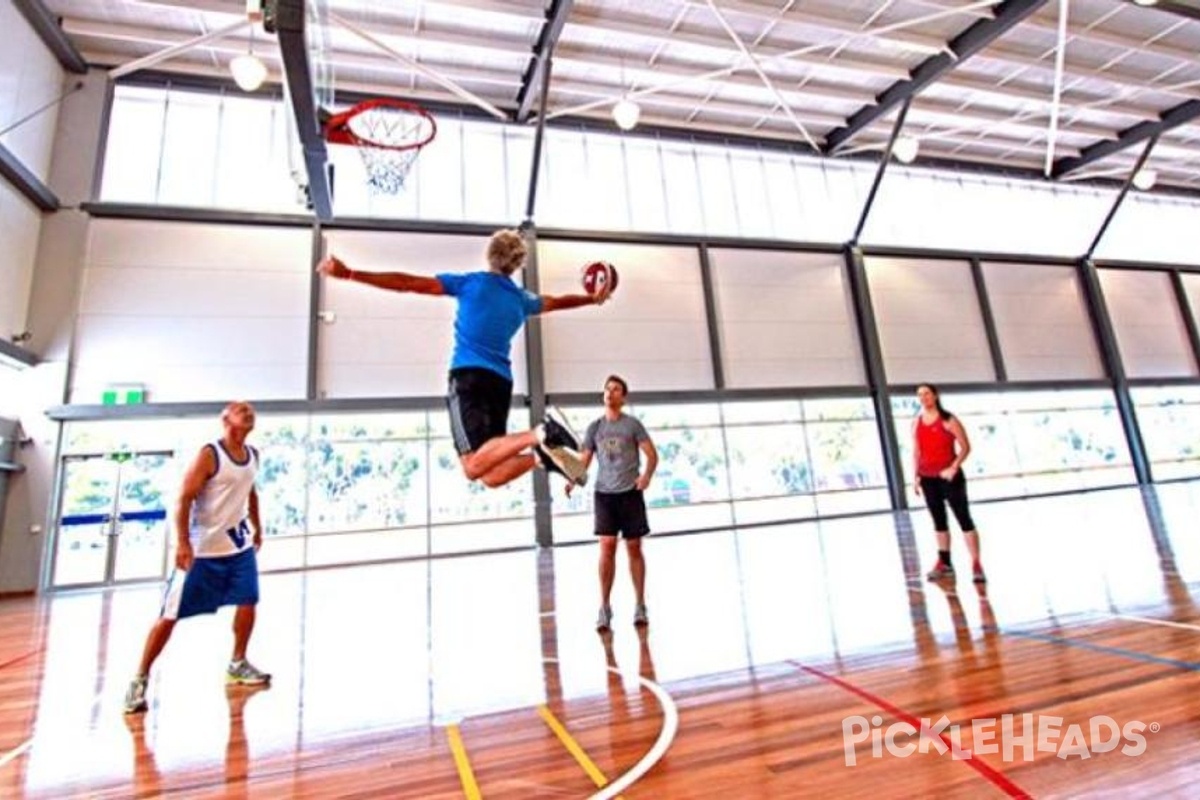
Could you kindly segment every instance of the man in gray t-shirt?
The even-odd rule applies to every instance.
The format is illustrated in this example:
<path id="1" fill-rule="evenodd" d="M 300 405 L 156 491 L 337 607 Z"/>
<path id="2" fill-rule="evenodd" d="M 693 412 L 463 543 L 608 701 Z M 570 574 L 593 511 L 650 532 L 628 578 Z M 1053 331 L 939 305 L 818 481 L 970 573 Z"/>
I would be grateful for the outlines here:
<path id="1" fill-rule="evenodd" d="M 585 469 L 596 459 L 599 465 L 594 497 L 595 533 L 600 538 L 601 548 L 599 571 L 602 602 L 596 626 L 599 631 L 609 630 L 611 622 L 610 596 L 615 574 L 615 564 L 618 534 L 624 535 L 636 598 L 635 625 L 649 624 L 644 595 L 645 565 L 640 539 L 650 532 L 643 495 L 657 467 L 658 455 L 647 431 L 639 420 L 623 413 L 628 389 L 626 382 L 618 376 L 610 375 L 604 383 L 605 414 L 589 425 L 582 442 L 581 459 Z M 644 470 L 640 470 L 642 454 L 646 456 Z"/>

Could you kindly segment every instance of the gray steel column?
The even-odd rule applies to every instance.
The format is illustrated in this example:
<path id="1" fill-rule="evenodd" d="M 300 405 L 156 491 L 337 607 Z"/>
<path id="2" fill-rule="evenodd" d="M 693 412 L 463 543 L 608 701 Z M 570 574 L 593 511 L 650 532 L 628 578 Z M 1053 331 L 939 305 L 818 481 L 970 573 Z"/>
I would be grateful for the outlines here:
<path id="1" fill-rule="evenodd" d="M 970 259 L 971 271 L 994 369 L 996 379 L 1001 382 L 1006 382 L 1008 377 L 990 300 L 980 260 L 976 258 Z"/>
<path id="2" fill-rule="evenodd" d="M 529 317 L 525 326 L 527 392 L 531 422 L 535 424 L 546 415 L 546 394 L 543 341 L 540 316 Z M 553 545 L 552 509 L 552 496 L 547 472 L 541 468 L 532 471 L 536 541 L 541 548 Z M 540 295 L 540 284 L 536 226 L 528 222 L 522 228 L 530 252 L 525 267 L 525 289 Z"/>
<path id="3" fill-rule="evenodd" d="M 546 107 L 552 70 L 552 47 L 547 50 L 542 61 L 539 109 L 524 220 L 521 226 L 530 252 L 525 267 L 525 289 L 540 295 L 540 284 L 536 225 L 533 220 L 540 170 L 541 157 L 544 139 Z M 527 394 L 529 400 L 531 423 L 535 424 L 545 416 L 546 402 L 544 351 L 540 318 L 535 316 L 528 319 L 525 326 L 526 344 Z M 536 542 L 541 547 L 553 546 L 552 499 L 549 478 L 545 470 L 535 469 L 532 474 L 535 507 L 534 512 Z"/>
<path id="4" fill-rule="evenodd" d="M 1135 176 L 1140 172 L 1158 141 L 1159 135 L 1155 134 L 1151 137 L 1123 183 L 1111 207 L 1083 257 L 1086 260 L 1091 260 L 1104 236 L 1109 228 L 1132 186 Z"/>
<path id="5" fill-rule="evenodd" d="M 1152 483 L 1152 473 L 1139 427 L 1127 377 L 1121 359 L 1113 325 L 1105 302 L 1096 267 L 1090 259 L 1080 259 L 1078 269 L 1083 294 L 1105 369 L 1113 390 L 1138 483 L 1144 485 Z"/>
<path id="6" fill-rule="evenodd" d="M 912 97 L 908 97 L 904 101 L 898 114 L 877 168 L 872 185 L 860 213 L 858 221 L 850 241 L 850 246 L 857 246 L 868 219 L 885 173 L 890 163 L 894 145 L 902 129 L 912 102 Z"/>
<path id="7" fill-rule="evenodd" d="M 318 399 L 318 379 L 319 333 L 321 322 L 322 278 L 316 271 L 316 267 L 322 258 L 324 250 L 324 238 L 320 220 L 315 220 L 312 227 L 312 243 L 310 263 L 310 288 L 308 326 L 308 340 L 306 370 L 306 399 L 311 400 Z"/>
<path id="8" fill-rule="evenodd" d="M 528 226 L 532 225 L 536 204 L 536 200 L 544 138 L 546 108 L 553 63 L 552 54 L 548 54 L 544 60 L 544 65 L 542 71 L 542 81 L 538 120 L 535 132 L 533 154 L 530 178 L 527 194 L 527 201 L 525 210 L 524 225 Z"/>
<path id="9" fill-rule="evenodd" d="M 716 300 L 712 277 L 712 269 L 707 244 L 701 243 L 698 247 L 703 292 L 705 305 L 708 336 L 715 389 L 725 389 L 726 385 L 719 333 L 719 319 L 717 313 Z"/>
<path id="10" fill-rule="evenodd" d="M 869 391 L 874 406 L 892 509 L 901 510 L 907 508 L 906 485 L 900 461 L 900 455 L 877 325 L 873 310 L 865 266 L 861 249 L 848 245 L 844 251 L 847 278 L 851 291 L 856 324 Z"/>

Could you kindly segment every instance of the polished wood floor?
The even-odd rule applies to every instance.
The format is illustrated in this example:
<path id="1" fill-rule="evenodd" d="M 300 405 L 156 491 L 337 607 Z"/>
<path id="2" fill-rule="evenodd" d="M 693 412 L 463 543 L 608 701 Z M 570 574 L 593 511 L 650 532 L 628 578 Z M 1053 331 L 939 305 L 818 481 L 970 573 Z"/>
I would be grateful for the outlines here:
<path id="1" fill-rule="evenodd" d="M 222 682 L 231 614 L 181 623 L 150 684 L 151 709 L 144 717 L 124 718 L 122 698 L 159 596 L 153 586 L 0 603 L 0 797 L 127 797 L 568 798 L 611 790 L 627 798 L 888 797 L 1195 797 L 1200 780 L 1200 482 L 976 506 L 991 582 L 985 594 L 962 571 L 955 586 L 934 586 L 921 579 L 933 556 L 932 532 L 924 514 L 871 517 L 648 540 L 650 626 L 641 632 L 631 624 L 632 602 L 622 555 L 611 637 L 594 633 L 596 548 L 589 546 L 266 576 L 251 659 L 276 676 L 268 690 L 227 689 Z M 927 719 L 936 728 L 943 716 L 960 730 L 958 757 L 939 751 L 954 729 L 926 737 L 924 751 L 891 753 L 882 741 L 890 725 Z M 1090 730 L 1101 716 L 1123 729 L 1117 748 L 1102 753 L 1109 729 Z M 1001 719 L 1015 715 L 1011 739 L 1006 757 Z M 965 553 L 956 534 L 955 557 L 965 569 Z M 899 745 L 921 741 L 897 728 Z M 866 739 L 847 746 L 845 729 Z"/>

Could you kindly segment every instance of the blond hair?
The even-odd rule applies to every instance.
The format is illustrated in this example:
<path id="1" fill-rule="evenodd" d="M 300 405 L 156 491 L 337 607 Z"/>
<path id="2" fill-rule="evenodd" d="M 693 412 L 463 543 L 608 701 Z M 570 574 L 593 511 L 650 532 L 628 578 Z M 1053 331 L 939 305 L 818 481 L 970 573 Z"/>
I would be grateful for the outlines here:
<path id="1" fill-rule="evenodd" d="M 528 253 L 528 249 L 524 239 L 518 230 L 510 229 L 502 229 L 494 233 L 489 242 L 487 250 L 487 259 L 491 268 L 506 275 L 510 275 L 523 266 Z"/>

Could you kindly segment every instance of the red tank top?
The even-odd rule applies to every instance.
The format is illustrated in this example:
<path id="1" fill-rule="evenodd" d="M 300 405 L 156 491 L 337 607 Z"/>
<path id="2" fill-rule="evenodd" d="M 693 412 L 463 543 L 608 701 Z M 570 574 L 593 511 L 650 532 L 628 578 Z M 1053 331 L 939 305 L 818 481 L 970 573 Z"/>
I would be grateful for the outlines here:
<path id="1" fill-rule="evenodd" d="M 916 434 L 917 444 L 919 449 L 918 474 L 924 477 L 935 477 L 952 464 L 956 456 L 954 435 L 947 429 L 945 421 L 939 418 L 929 425 L 919 415 Z"/>

